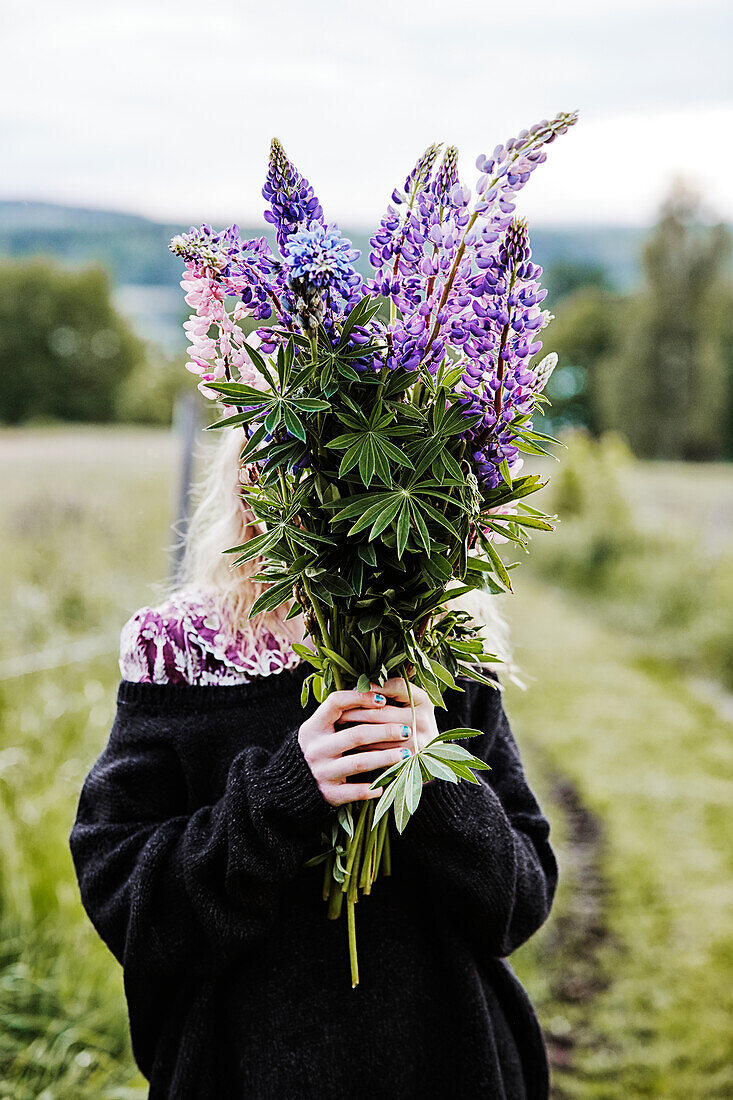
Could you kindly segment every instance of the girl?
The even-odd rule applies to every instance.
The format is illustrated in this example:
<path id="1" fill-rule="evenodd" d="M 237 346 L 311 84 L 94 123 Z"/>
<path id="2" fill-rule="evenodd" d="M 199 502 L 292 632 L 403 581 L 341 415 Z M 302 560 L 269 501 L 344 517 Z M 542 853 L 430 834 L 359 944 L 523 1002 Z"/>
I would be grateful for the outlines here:
<path id="1" fill-rule="evenodd" d="M 308 670 L 289 647 L 303 636 L 303 623 L 280 612 L 249 621 L 246 614 L 259 589 L 242 568 L 231 571 L 223 550 L 252 536 L 254 522 L 239 493 L 241 434 L 223 432 L 187 536 L 181 582 L 162 604 L 138 611 L 123 628 L 117 710 L 109 741 L 85 780 L 70 843 L 84 906 L 95 927 L 123 967 L 134 1057 L 150 1084 L 150 1100 L 337 1100 L 373 1096 L 522 1100 L 548 1097 L 548 1065 L 540 1028 L 525 992 L 504 959 L 540 927 L 551 907 L 558 869 L 548 840 L 549 826 L 528 786 L 498 689 L 467 680 L 446 695 L 447 711 L 435 711 L 424 691 L 414 688 L 418 744 L 455 725 L 482 729 L 469 747 L 491 765 L 478 784 L 429 781 L 413 820 L 392 841 L 392 875 L 380 878 L 357 912 L 361 984 L 351 987 L 344 920 L 327 921 L 317 872 L 302 865 L 319 850 L 339 805 L 372 797 L 365 774 L 391 765 L 411 750 L 410 708 L 400 680 L 362 694 L 341 690 L 321 704 L 300 705 L 301 687 Z M 507 648 L 492 596 L 480 612 L 495 628 L 489 649 Z"/>

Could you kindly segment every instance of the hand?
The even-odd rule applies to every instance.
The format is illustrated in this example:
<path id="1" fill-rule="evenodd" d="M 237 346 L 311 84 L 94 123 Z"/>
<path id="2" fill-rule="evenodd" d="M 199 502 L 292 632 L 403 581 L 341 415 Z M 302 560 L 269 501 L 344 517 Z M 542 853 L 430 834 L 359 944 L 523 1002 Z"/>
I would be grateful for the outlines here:
<path id="1" fill-rule="evenodd" d="M 389 722 L 401 725 L 405 724 L 410 728 L 411 736 L 407 743 L 414 752 L 423 748 L 438 735 L 438 730 L 434 706 L 426 692 L 415 684 L 410 684 L 414 708 L 415 730 L 412 729 L 413 721 L 407 689 L 403 678 L 394 678 L 387 681 L 381 689 L 372 684 L 373 689 L 394 700 L 394 704 L 382 706 L 380 711 L 365 708 L 349 711 L 348 721 L 358 722 Z M 372 747 L 381 747 L 381 742 L 376 742 Z"/>
<path id="2" fill-rule="evenodd" d="M 373 684 L 371 692 L 341 691 L 332 693 L 299 729 L 298 739 L 305 758 L 323 796 L 333 806 L 381 796 L 382 788 L 371 790 L 368 783 L 346 782 L 347 778 L 362 772 L 383 771 L 425 745 L 438 734 L 433 705 L 423 689 L 411 685 L 415 712 L 415 730 L 405 684 L 400 678 L 390 679 L 382 689 Z M 336 725 L 345 721 L 352 723 L 348 727 L 336 729 Z M 395 704 L 387 704 L 387 698 L 395 699 Z"/>
<path id="3" fill-rule="evenodd" d="M 412 731 L 409 708 L 387 706 L 386 689 L 375 687 L 370 692 L 341 691 L 333 692 L 301 726 L 298 733 L 298 740 L 309 767 L 324 798 L 333 806 L 379 797 L 383 789 L 370 790 L 370 783 L 346 782 L 347 778 L 362 772 L 382 771 L 410 755 Z M 344 728 L 336 728 L 337 724 L 345 722 L 354 723 Z M 347 755 L 352 750 L 360 750 Z"/>

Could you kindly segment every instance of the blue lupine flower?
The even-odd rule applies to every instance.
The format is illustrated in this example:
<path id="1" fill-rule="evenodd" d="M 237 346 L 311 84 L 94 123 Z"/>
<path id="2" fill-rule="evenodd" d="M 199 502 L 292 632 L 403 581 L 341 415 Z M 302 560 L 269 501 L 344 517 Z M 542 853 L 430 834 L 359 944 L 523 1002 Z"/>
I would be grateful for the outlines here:
<path id="1" fill-rule="evenodd" d="M 337 226 L 317 223 L 306 229 L 301 229 L 292 234 L 288 240 L 285 262 L 293 278 L 307 277 L 311 284 L 319 289 L 349 299 L 362 282 L 362 278 L 353 265 L 361 253 L 352 247 L 352 242 L 343 236 Z"/>

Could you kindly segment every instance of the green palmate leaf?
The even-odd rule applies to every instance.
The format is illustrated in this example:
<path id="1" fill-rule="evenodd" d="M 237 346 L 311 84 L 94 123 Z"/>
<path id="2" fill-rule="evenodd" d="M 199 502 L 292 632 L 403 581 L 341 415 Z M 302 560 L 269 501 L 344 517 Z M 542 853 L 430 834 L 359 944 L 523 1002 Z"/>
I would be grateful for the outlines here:
<path id="1" fill-rule="evenodd" d="M 443 742 L 468 737 L 482 736 L 484 731 L 475 728 L 457 727 L 440 733 L 428 747 L 438 741 Z"/>
<path id="2" fill-rule="evenodd" d="M 410 512 L 407 499 L 405 499 L 400 511 L 399 517 L 397 523 L 397 553 L 398 559 L 401 559 L 407 545 L 410 529 Z"/>
<path id="3" fill-rule="evenodd" d="M 385 456 L 398 464 L 409 469 L 414 469 L 413 465 L 409 458 L 403 452 L 382 436 L 379 436 L 379 445 Z"/>
<path id="4" fill-rule="evenodd" d="M 361 438 L 360 440 L 348 448 L 341 461 L 338 476 L 341 478 L 357 465 L 364 444 Z"/>
<path id="5" fill-rule="evenodd" d="M 480 785 L 480 781 L 474 774 L 469 767 L 458 762 L 450 762 L 449 765 L 459 779 L 466 780 L 476 785 Z"/>
<path id="6" fill-rule="evenodd" d="M 455 527 L 439 512 L 431 505 L 426 501 L 420 500 L 414 502 L 415 509 L 419 509 L 426 515 L 431 518 L 450 533 L 457 540 L 461 539 Z"/>
<path id="7" fill-rule="evenodd" d="M 457 686 L 453 677 L 449 671 L 436 660 L 429 658 L 430 667 L 436 679 L 449 688 L 456 689 Z"/>
<path id="8" fill-rule="evenodd" d="M 335 511 L 332 521 L 334 523 L 347 519 L 351 519 L 355 516 L 363 514 L 366 507 L 393 498 L 392 492 L 379 491 L 369 493 L 365 492 L 355 493 L 344 500 L 324 501 L 324 508 Z"/>
<path id="9" fill-rule="evenodd" d="M 273 611 L 289 599 L 292 595 L 292 582 L 288 581 L 273 585 L 260 595 L 254 602 L 250 610 L 249 617 L 252 617 L 262 612 Z"/>
<path id="10" fill-rule="evenodd" d="M 429 554 L 431 550 L 432 542 L 428 528 L 418 508 L 413 505 L 411 508 L 411 514 L 415 527 L 418 538 L 424 549 Z"/>
<path id="11" fill-rule="evenodd" d="M 206 386 L 229 398 L 229 403 L 240 404 L 265 404 L 272 403 L 277 397 L 266 393 L 248 384 L 232 382 L 209 382 Z"/>
<path id="12" fill-rule="evenodd" d="M 364 446 L 360 452 L 358 464 L 359 474 L 364 485 L 368 488 L 370 485 L 375 472 L 376 461 L 373 441 L 371 436 L 366 436 Z"/>
<path id="13" fill-rule="evenodd" d="M 322 657 L 306 646 L 300 643 L 292 643 L 291 648 L 302 658 L 317 668 L 322 667 L 324 662 Z"/>
<path id="14" fill-rule="evenodd" d="M 284 408 L 284 419 L 285 425 L 289 432 L 303 442 L 306 442 L 306 435 L 305 428 L 303 424 L 292 409 L 286 405 Z"/>
<path id="15" fill-rule="evenodd" d="M 333 595 L 347 598 L 353 595 L 353 591 L 350 585 L 344 580 L 332 573 L 319 573 L 317 577 L 319 585 L 324 588 Z"/>
<path id="16" fill-rule="evenodd" d="M 408 766 L 412 761 L 412 759 L 404 765 L 400 774 L 394 785 L 398 787 L 395 797 L 394 808 L 395 822 L 399 833 L 401 834 L 409 821 L 410 814 L 407 805 L 407 786 L 410 776 Z"/>
<path id="17" fill-rule="evenodd" d="M 396 500 L 392 500 L 385 506 L 380 505 L 370 531 L 369 536 L 370 541 L 378 537 L 394 520 L 401 506 L 402 498 L 398 497 Z M 351 528 L 350 534 L 355 533 L 355 528 Z"/>
<path id="18" fill-rule="evenodd" d="M 396 783 L 392 783 L 386 790 L 384 790 L 378 801 L 375 809 L 372 828 L 376 826 L 384 815 L 390 808 L 394 802 L 396 794 L 398 793 L 398 788 Z M 382 786 L 378 782 L 375 787 Z M 375 788 L 374 783 L 371 788 Z"/>
<path id="19" fill-rule="evenodd" d="M 512 591 L 512 587 L 511 580 L 502 560 L 500 556 L 489 539 L 483 538 L 482 545 L 490 559 L 496 575 L 509 591 Z"/>
<path id="20" fill-rule="evenodd" d="M 354 677 L 358 677 L 358 673 L 350 663 L 342 656 L 326 646 L 321 646 L 321 651 L 327 655 L 334 663 Z"/>
<path id="21" fill-rule="evenodd" d="M 309 412 L 328 411 L 332 407 L 329 401 L 313 398 L 297 397 L 291 399 L 291 404 L 296 408 L 302 411 Z"/>
<path id="22" fill-rule="evenodd" d="M 448 764 L 442 762 L 436 757 L 432 756 L 428 750 L 424 750 L 421 755 L 421 759 L 426 768 L 433 777 L 454 783 L 458 783 L 458 778 L 455 773 Z"/>
<path id="23" fill-rule="evenodd" d="M 380 625 L 383 619 L 383 613 L 381 608 L 377 607 L 360 615 L 358 622 L 358 626 L 361 631 L 365 633 L 373 630 Z"/>
<path id="24" fill-rule="evenodd" d="M 253 433 L 250 437 L 240 453 L 240 462 L 244 462 L 250 460 L 268 434 L 264 425 L 260 425 Z"/>
<path id="25" fill-rule="evenodd" d="M 508 516 L 492 516 L 492 522 L 507 522 L 516 523 L 530 528 L 550 531 L 554 530 L 553 524 L 536 516 L 515 514 Z"/>
<path id="26" fill-rule="evenodd" d="M 377 558 L 375 548 L 369 544 L 360 544 L 357 549 L 358 557 L 368 565 L 376 568 L 377 564 Z"/>
<path id="27" fill-rule="evenodd" d="M 379 302 L 364 296 L 353 308 L 344 322 L 339 342 L 337 346 L 337 351 L 345 348 L 348 344 L 350 335 L 357 325 L 366 325 L 376 314 L 380 307 Z"/>
<path id="28" fill-rule="evenodd" d="M 228 553 L 240 552 L 240 556 L 238 560 L 243 563 L 263 554 L 277 543 L 283 534 L 282 528 L 280 527 L 274 531 L 266 532 L 237 547 L 228 548 L 223 552 Z"/>
<path id="29" fill-rule="evenodd" d="M 419 765 L 419 757 L 414 757 L 409 762 L 409 777 L 406 783 L 406 788 L 405 801 L 407 810 L 410 816 L 415 812 L 419 803 L 422 791 L 423 782 L 421 769 Z"/>
<path id="30" fill-rule="evenodd" d="M 361 500 L 359 506 L 353 509 L 352 514 L 360 516 L 348 531 L 349 537 L 357 534 L 369 527 L 377 520 L 388 506 L 396 504 L 394 516 L 398 511 L 403 499 L 402 494 L 382 493 Z M 334 522 L 351 509 L 344 508 L 335 518 Z M 371 499 L 375 502 L 367 506 L 367 501 Z"/>
<path id="31" fill-rule="evenodd" d="M 362 379 L 359 373 L 350 366 L 341 357 L 335 361 L 335 366 L 336 370 L 341 377 L 353 382 L 358 382 Z"/>
<path id="32" fill-rule="evenodd" d="M 303 865 L 305 867 L 311 867 L 316 866 L 325 861 L 331 853 L 332 849 L 331 850 L 321 853 L 307 860 Z"/>
<path id="33" fill-rule="evenodd" d="M 252 412 L 240 413 L 230 416 L 206 426 L 204 430 L 208 431 L 213 429 L 242 424 L 247 423 L 252 419 Z"/>
<path id="34" fill-rule="evenodd" d="M 430 746 L 430 752 L 435 756 L 444 761 L 474 770 L 490 770 L 487 763 L 456 744 L 450 743 L 437 743 Z"/>
<path id="35" fill-rule="evenodd" d="M 245 351 L 258 371 L 264 378 L 272 390 L 276 392 L 275 382 L 270 370 L 264 358 L 258 350 L 253 347 L 245 340 L 242 346 Z"/>
<path id="36" fill-rule="evenodd" d="M 375 472 L 382 482 L 390 487 L 394 484 L 389 463 L 383 453 L 377 441 L 373 441 L 375 460 Z"/>
<path id="37" fill-rule="evenodd" d="M 416 477 L 420 477 L 428 468 L 432 463 L 439 453 L 445 450 L 446 444 L 445 439 L 439 437 L 430 439 L 422 446 L 414 463 L 414 468 Z"/>

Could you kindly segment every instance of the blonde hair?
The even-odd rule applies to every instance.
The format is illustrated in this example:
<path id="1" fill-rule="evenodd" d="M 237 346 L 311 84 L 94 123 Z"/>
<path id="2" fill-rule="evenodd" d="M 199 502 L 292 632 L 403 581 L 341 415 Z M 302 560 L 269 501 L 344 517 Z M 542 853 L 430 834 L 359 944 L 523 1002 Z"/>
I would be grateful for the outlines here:
<path id="1" fill-rule="evenodd" d="M 245 442 L 243 429 L 235 428 L 220 431 L 214 443 L 197 444 L 195 457 L 205 470 L 195 493 L 195 506 L 185 530 L 178 533 L 182 543 L 183 554 L 178 574 L 169 587 L 168 594 L 191 591 L 208 595 L 226 623 L 249 634 L 253 645 L 266 632 L 285 644 L 303 640 L 302 615 L 286 620 L 293 600 L 274 611 L 248 618 L 252 603 L 266 586 L 251 579 L 261 568 L 262 560 L 257 558 L 233 569 L 232 563 L 236 556 L 224 553 L 228 548 L 243 544 L 258 533 L 254 518 L 241 496 L 240 454 Z M 503 598 L 477 589 L 453 601 L 452 607 L 467 611 L 479 626 L 487 650 L 500 660 L 491 666 L 520 687 L 524 687 L 512 652 L 509 627 L 499 603 Z"/>

